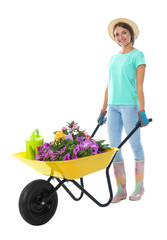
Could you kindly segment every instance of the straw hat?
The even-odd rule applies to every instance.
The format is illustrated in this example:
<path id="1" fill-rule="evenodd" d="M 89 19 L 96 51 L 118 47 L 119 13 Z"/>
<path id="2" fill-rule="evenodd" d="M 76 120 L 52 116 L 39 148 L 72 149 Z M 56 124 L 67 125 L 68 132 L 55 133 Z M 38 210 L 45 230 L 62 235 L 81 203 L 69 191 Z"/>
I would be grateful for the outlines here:
<path id="1" fill-rule="evenodd" d="M 113 33 L 113 29 L 116 24 L 120 22 L 126 23 L 131 26 L 134 32 L 134 39 L 136 40 L 139 34 L 139 29 L 137 25 L 132 21 L 128 19 L 124 18 L 118 18 L 113 20 L 109 23 L 108 27 L 108 31 L 109 35 L 114 42 L 115 40 L 115 38 Z"/>

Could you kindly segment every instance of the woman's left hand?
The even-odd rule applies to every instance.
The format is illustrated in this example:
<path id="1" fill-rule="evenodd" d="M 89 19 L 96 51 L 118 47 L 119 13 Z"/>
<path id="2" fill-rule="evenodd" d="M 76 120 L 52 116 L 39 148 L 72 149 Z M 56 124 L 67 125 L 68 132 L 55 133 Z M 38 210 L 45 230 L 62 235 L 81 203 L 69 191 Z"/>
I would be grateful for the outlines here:
<path id="1" fill-rule="evenodd" d="M 149 123 L 149 121 L 146 115 L 145 110 L 141 110 L 138 112 L 139 118 L 139 120 L 141 124 L 141 127 L 147 126 Z"/>

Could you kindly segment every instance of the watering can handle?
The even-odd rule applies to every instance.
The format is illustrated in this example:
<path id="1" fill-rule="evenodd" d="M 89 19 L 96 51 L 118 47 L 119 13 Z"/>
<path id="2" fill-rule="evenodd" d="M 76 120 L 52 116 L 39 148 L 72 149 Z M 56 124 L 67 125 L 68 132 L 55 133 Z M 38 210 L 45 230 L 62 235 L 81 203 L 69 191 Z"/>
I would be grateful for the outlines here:
<path id="1" fill-rule="evenodd" d="M 33 132 L 31 136 L 33 139 L 35 134 L 36 132 L 36 136 L 39 137 L 39 130 L 36 128 Z"/>
<path id="2" fill-rule="evenodd" d="M 39 130 L 37 128 L 32 132 L 31 139 L 33 143 L 32 147 L 31 145 L 32 149 L 35 141 L 34 138 L 36 132 L 36 136 L 39 137 Z"/>

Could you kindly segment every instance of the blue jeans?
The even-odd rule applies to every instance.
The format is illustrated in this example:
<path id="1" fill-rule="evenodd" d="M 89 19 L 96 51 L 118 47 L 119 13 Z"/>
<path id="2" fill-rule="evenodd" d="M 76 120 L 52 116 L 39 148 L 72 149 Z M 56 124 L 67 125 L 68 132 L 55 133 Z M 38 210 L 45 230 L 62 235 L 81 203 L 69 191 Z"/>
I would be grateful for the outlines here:
<path id="1" fill-rule="evenodd" d="M 109 142 L 111 147 L 118 147 L 118 146 L 121 142 L 122 138 L 122 134 L 123 126 L 127 135 L 130 133 L 130 132 L 135 126 L 138 121 L 138 116 L 139 106 L 137 105 L 108 105 L 108 110 L 107 125 L 109 138 Z M 143 160 L 144 160 L 144 153 L 140 138 L 140 129 L 139 129 L 130 137 L 129 141 L 134 155 L 134 159 L 138 161 Z M 122 162 L 123 160 L 121 149 L 117 152 L 117 153 L 113 161 L 116 162 Z"/>

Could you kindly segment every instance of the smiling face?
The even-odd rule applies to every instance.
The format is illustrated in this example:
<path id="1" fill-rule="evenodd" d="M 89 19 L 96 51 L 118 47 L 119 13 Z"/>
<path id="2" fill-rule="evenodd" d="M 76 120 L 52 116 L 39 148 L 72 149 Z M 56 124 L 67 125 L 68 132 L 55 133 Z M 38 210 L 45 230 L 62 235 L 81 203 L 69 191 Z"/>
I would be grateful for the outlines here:
<path id="1" fill-rule="evenodd" d="M 124 28 L 120 26 L 117 26 L 114 31 L 114 36 L 116 41 L 121 47 L 125 47 L 129 45 L 132 45 L 131 39 L 131 35 L 128 29 Z"/>

